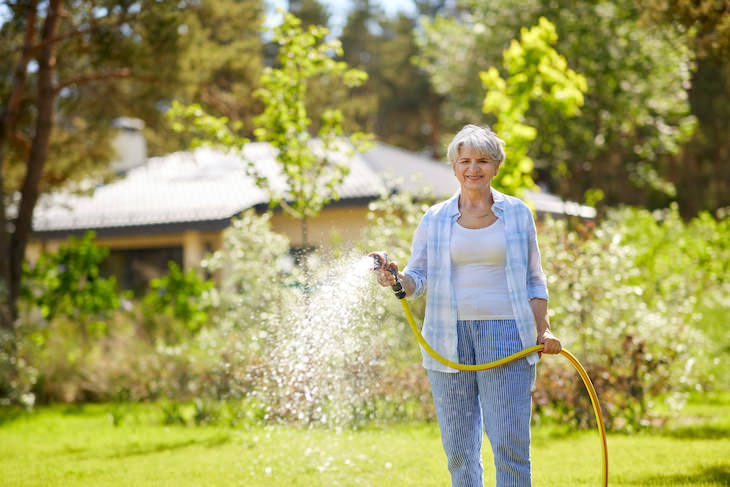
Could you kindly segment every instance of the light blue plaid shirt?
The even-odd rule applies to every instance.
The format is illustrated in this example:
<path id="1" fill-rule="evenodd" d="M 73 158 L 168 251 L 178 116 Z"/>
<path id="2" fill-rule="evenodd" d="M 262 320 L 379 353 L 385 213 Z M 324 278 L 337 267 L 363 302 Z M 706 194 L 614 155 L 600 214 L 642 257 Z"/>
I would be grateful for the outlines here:
<path id="1" fill-rule="evenodd" d="M 460 215 L 458 205 L 459 191 L 453 197 L 429 208 L 420 222 L 414 234 L 410 260 L 403 272 L 413 278 L 416 285 L 413 297 L 420 297 L 427 288 L 427 300 L 422 335 L 439 354 L 452 361 L 458 362 L 457 341 L 457 307 L 453 289 L 451 266 L 450 241 L 452 224 Z M 546 279 L 542 270 L 535 226 L 531 209 L 521 200 L 491 189 L 494 202 L 492 212 L 504 222 L 507 246 L 505 267 L 510 299 L 522 344 L 525 349 L 536 344 L 536 327 L 529 300 L 533 298 L 548 299 Z M 424 368 L 445 372 L 458 372 L 438 362 L 422 350 Z M 538 362 L 537 353 L 527 356 L 529 364 Z"/>

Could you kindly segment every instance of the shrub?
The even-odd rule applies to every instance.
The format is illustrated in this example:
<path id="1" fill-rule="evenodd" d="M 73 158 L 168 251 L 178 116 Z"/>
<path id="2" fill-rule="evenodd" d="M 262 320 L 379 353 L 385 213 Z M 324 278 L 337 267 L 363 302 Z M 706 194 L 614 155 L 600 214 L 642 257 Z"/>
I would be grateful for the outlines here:
<path id="1" fill-rule="evenodd" d="M 204 326 L 208 323 L 209 318 L 208 314 L 211 307 L 207 294 L 212 291 L 214 284 L 212 280 L 204 280 L 194 268 L 184 273 L 175 262 L 168 262 L 169 275 L 153 279 L 149 284 L 149 289 L 142 301 L 145 328 L 151 337 L 156 337 L 166 343 L 178 343 L 196 334 Z"/>
<path id="2" fill-rule="evenodd" d="M 612 211 L 598 228 L 583 227 L 570 232 L 565 221 L 547 220 L 540 233 L 544 268 L 549 280 L 551 320 L 565 347 L 574 352 L 587 368 L 601 399 L 608 427 L 616 429 L 635 429 L 650 423 L 652 405 L 660 396 L 677 406 L 687 392 L 707 386 L 707 364 L 702 365 L 704 352 L 713 348 L 699 331 L 697 308 L 704 295 L 711 295 L 719 284 L 716 268 L 727 264 L 701 257 L 715 253 L 726 255 L 726 243 L 708 241 L 696 227 L 727 227 L 722 222 L 709 223 L 706 219 L 683 224 L 674 209 L 654 214 L 644 210 L 626 208 Z M 578 377 L 549 359 L 540 368 L 535 400 L 538 413 L 578 425 L 585 425 L 591 421 L 592 414 Z"/>
<path id="3" fill-rule="evenodd" d="M 21 295 L 19 305 L 20 317 L 13 337 L 6 335 L 0 336 L 0 340 L 15 340 L 17 362 L 12 379 L 7 368 L 0 369 L 0 397 L 4 403 L 19 402 L 31 407 L 39 397 L 43 400 L 47 395 L 46 386 L 54 382 L 49 376 L 54 369 L 49 361 L 49 355 L 58 356 L 56 371 L 71 369 L 78 359 L 84 355 L 93 342 L 109 334 L 107 321 L 119 307 L 121 295 L 117 292 L 115 278 L 101 278 L 98 267 L 108 254 L 108 250 L 94 245 L 94 232 L 87 232 L 82 238 L 70 237 L 68 242 L 55 251 L 42 254 L 33 266 L 24 262 Z M 54 349 L 54 340 L 71 335 L 73 339 L 67 341 L 63 338 L 64 349 Z"/>
<path id="4" fill-rule="evenodd" d="M 37 309 L 45 320 L 51 321 L 58 316 L 63 316 L 78 324 L 80 330 L 85 337 L 88 333 L 105 334 L 105 320 L 120 303 L 120 296 L 116 289 L 116 281 L 115 277 L 103 278 L 99 275 L 99 265 L 108 255 L 108 249 L 97 246 L 94 242 L 95 232 L 87 232 L 81 239 L 71 236 L 67 244 L 61 245 L 57 251 L 42 254 L 33 267 L 24 262 L 23 273 L 22 299 L 27 307 Z"/>

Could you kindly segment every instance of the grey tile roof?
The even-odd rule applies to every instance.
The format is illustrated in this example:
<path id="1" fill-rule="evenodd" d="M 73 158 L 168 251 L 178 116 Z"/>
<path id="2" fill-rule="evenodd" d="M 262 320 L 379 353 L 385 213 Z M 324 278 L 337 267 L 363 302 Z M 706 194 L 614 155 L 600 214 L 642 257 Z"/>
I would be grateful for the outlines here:
<path id="1" fill-rule="evenodd" d="M 361 156 L 372 169 L 383 176 L 387 184 L 392 184 L 396 191 L 405 191 L 416 192 L 428 185 L 437 198 L 445 198 L 451 196 L 458 188 L 458 183 L 449 164 L 432 159 L 426 156 L 383 144 L 378 144 L 373 148 Z M 594 208 L 572 202 L 565 201 L 555 195 L 541 191 L 526 191 L 524 199 L 532 203 L 537 212 L 565 215 L 574 215 L 586 218 L 594 218 L 596 213 Z"/>
<path id="2" fill-rule="evenodd" d="M 42 196 L 35 213 L 33 228 L 36 233 L 77 231 L 88 229 L 120 229 L 156 225 L 187 224 L 227 220 L 244 210 L 268 202 L 267 194 L 255 185 L 252 179 L 245 174 L 243 161 L 237 156 L 209 148 L 196 149 L 148 159 L 147 163 L 132 169 L 123 177 L 108 184 L 97 187 L 91 196 L 79 196 L 59 193 Z M 386 187 L 399 191 L 415 191 L 425 185 L 429 185 L 438 198 L 449 197 L 459 186 L 449 166 L 421 155 L 378 143 L 371 151 L 350 157 L 350 172 L 338 190 L 343 203 L 377 198 Z M 591 217 L 591 208 L 565 203 L 555 196 L 542 193 L 532 193 L 527 195 L 538 211 L 575 214 Z M 275 152 L 270 146 L 260 143 L 251 143 L 244 148 L 244 157 L 255 162 L 258 169 L 272 176 L 276 174 Z"/>

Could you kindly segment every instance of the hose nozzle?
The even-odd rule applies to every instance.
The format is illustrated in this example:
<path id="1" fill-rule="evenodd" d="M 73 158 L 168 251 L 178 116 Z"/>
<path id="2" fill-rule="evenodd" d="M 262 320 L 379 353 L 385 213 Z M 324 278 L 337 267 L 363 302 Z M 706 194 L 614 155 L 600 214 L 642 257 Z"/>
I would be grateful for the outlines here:
<path id="1" fill-rule="evenodd" d="M 390 262 L 388 258 L 387 253 L 383 251 L 375 251 L 368 254 L 373 260 L 374 265 L 372 269 L 374 271 L 392 271 L 390 267 Z"/>
<path id="2" fill-rule="evenodd" d="M 385 251 L 378 251 L 374 252 L 371 252 L 367 255 L 372 258 L 374 262 L 373 271 L 389 271 L 395 278 L 395 284 L 391 287 L 398 299 L 402 299 L 406 297 L 406 293 L 402 286 L 398 277 L 398 273 L 395 266 L 392 266 Z"/>

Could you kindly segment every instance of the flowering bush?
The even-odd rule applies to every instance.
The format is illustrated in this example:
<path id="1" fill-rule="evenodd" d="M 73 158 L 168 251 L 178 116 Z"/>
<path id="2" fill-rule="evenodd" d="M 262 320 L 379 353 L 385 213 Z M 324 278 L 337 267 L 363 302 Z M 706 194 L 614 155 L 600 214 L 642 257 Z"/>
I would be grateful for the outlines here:
<path id="1" fill-rule="evenodd" d="M 50 320 L 39 307 L 26 302 L 17 341 L 22 373 L 14 384 L 4 383 L 3 397 L 31 404 L 35 401 L 157 400 L 196 401 L 195 422 L 203 423 L 220 418 L 347 424 L 373 420 L 434 419 L 429 387 L 418 348 L 400 306 L 389 290 L 378 287 L 355 257 L 382 248 L 403 267 L 409 255 L 412 234 L 427 204 L 401 194 L 371 203 L 371 223 L 352 258 L 329 261 L 330 255 L 322 251 L 312 256 L 311 274 L 305 281 L 301 269 L 291 265 L 288 240 L 272 231 L 267 217 L 245 212 L 226 232 L 222 249 L 203 260 L 204 269 L 217 276 L 218 286 L 213 288 L 199 278 L 179 272 L 157 283 L 150 293 L 178 289 L 164 300 L 154 301 L 162 308 L 151 318 L 177 320 L 178 333 L 150 332 L 150 303 L 138 302 L 127 308 L 105 311 L 104 328 L 82 340 L 77 318 L 57 311 Z M 596 386 L 609 428 L 628 430 L 652 423 L 652 406 L 661 397 L 680 407 L 685 393 L 727 383 L 727 332 L 724 323 L 730 287 L 730 226 L 726 214 L 717 219 L 704 214 L 685 224 L 673 209 L 653 214 L 643 210 L 621 209 L 610 212 L 600 225 L 548 219 L 540 225 L 539 239 L 550 292 L 550 317 L 556 334 L 583 363 Z M 593 422 L 592 408 L 578 376 L 563 359 L 542 357 L 534 397 L 537 420 L 555 420 L 583 427 Z M 410 301 L 417 322 L 422 322 L 424 299 Z M 178 417 L 174 406 L 164 406 L 169 421 Z M 194 326 L 186 325 L 185 317 L 197 317 Z M 216 411 L 218 402 L 233 410 Z"/>
<path id="2" fill-rule="evenodd" d="M 681 405 L 684 393 L 710 385 L 713 379 L 704 353 L 714 347 L 702 334 L 698 306 L 705 305 L 727 278 L 727 242 L 723 238 L 709 239 L 700 229 L 722 232 L 728 239 L 727 223 L 703 216 L 687 225 L 680 220 L 675 209 L 653 215 L 647 211 L 627 208 L 611 212 L 599 227 L 583 226 L 576 230 L 569 230 L 566 221 L 547 220 L 540 231 L 540 245 L 551 294 L 550 317 L 556 333 L 564 343 L 583 363 L 593 380 L 602 403 L 608 427 L 616 429 L 634 429 L 650 423 L 652 403 L 659 397 L 665 397 L 672 405 Z M 550 359 L 540 366 L 535 398 L 537 412 L 582 426 L 591 420 L 591 409 L 578 377 Z"/>

